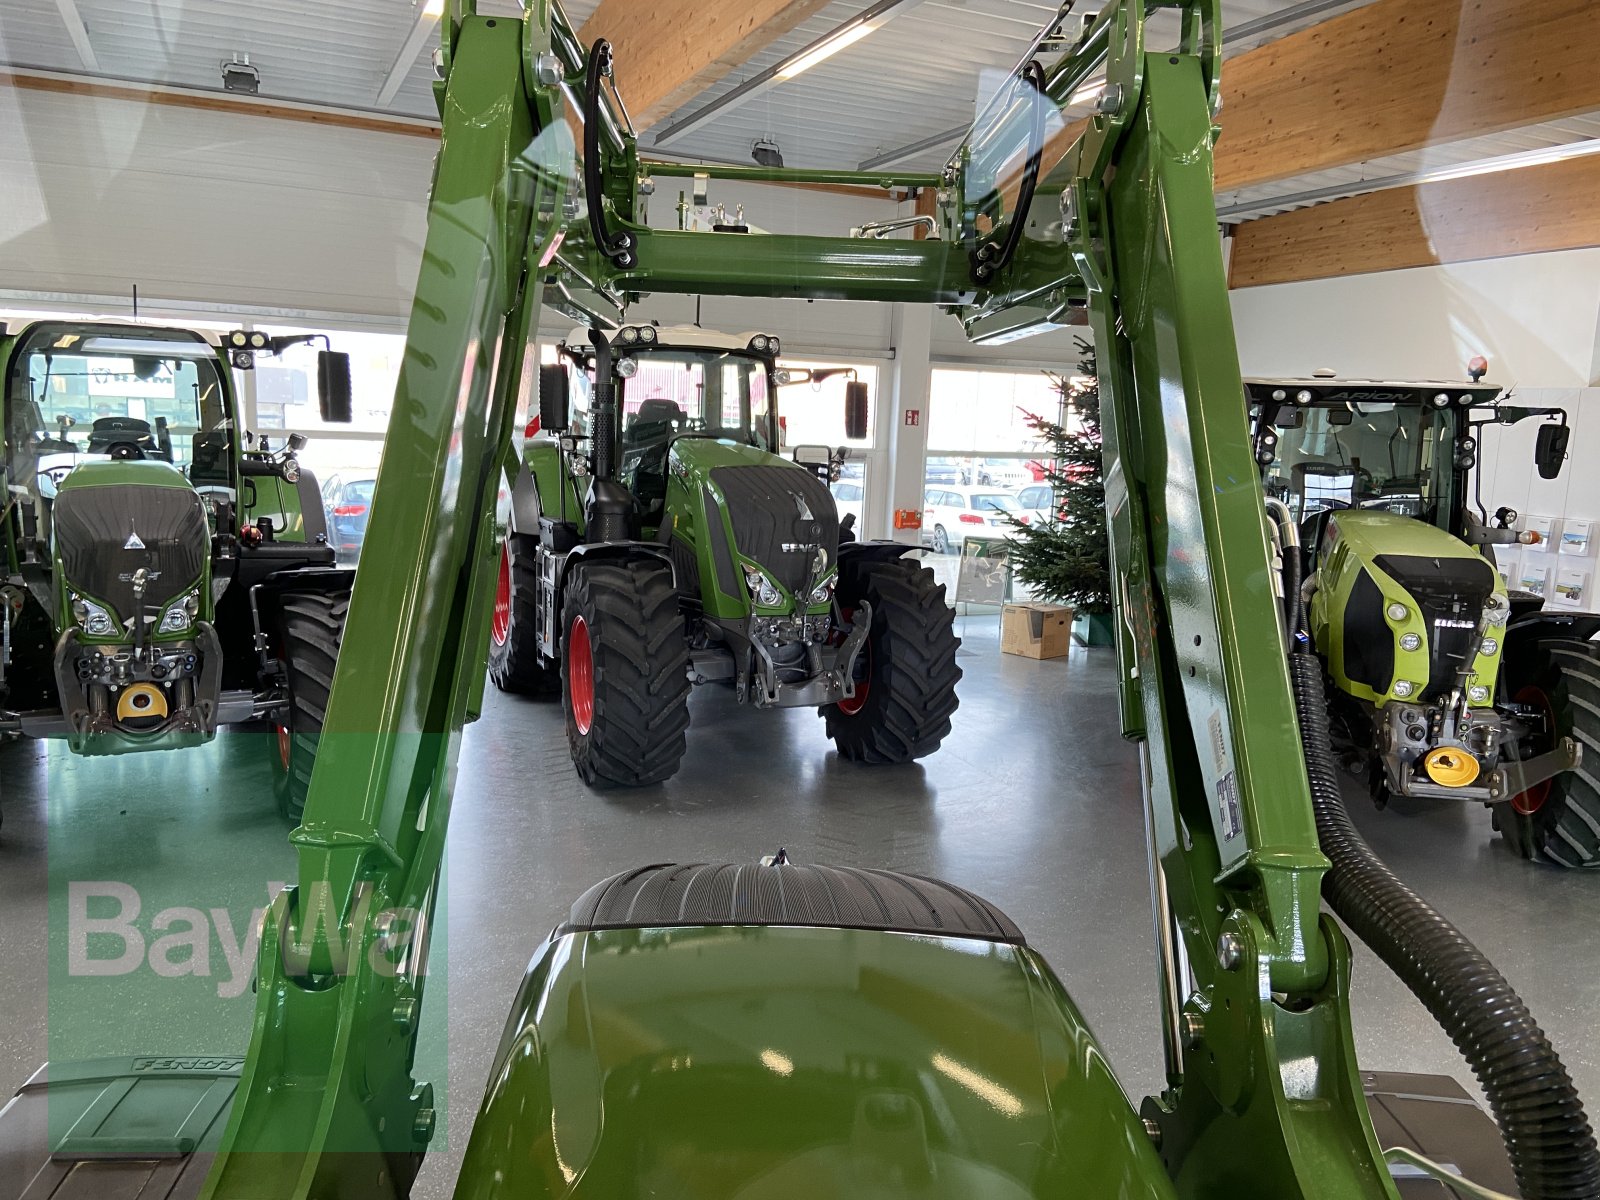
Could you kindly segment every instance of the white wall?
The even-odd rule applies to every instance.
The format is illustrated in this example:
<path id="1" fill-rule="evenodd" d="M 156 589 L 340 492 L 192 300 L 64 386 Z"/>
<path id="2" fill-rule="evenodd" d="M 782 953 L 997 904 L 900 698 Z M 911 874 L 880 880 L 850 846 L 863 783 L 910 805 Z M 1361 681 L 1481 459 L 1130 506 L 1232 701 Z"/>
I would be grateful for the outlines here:
<path id="1" fill-rule="evenodd" d="M 1243 369 L 1247 375 L 1299 375 L 1327 366 L 1343 376 L 1392 379 L 1463 378 L 1466 361 L 1480 353 L 1491 360 L 1489 380 L 1529 387 L 1579 388 L 1598 381 L 1596 331 L 1600 323 L 1600 248 L 1528 255 L 1236 290 L 1231 294 Z"/>
<path id="2" fill-rule="evenodd" d="M 0 87 L 0 291 L 126 298 L 135 284 L 149 300 L 194 301 L 277 310 L 401 317 L 406 313 L 420 253 L 433 141 L 399 134 L 361 133 L 278 119 Z"/>

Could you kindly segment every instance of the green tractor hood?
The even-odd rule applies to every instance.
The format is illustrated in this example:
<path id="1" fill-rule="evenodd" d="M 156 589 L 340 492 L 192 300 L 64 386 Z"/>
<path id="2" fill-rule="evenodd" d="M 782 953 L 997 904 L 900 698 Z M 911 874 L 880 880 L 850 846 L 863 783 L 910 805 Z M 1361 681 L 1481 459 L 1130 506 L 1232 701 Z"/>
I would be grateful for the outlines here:
<path id="1" fill-rule="evenodd" d="M 457 1193 L 458 1198 L 651 1196 L 681 1200 L 773 1200 L 778 1197 L 1030 1200 L 1034 1197 L 1165 1197 L 1173 1194 L 1157 1155 L 1085 1024 L 1046 965 L 1026 945 L 866 930 L 716 926 L 567 932 L 548 943 L 531 967 L 508 1023 Z"/>
<path id="2" fill-rule="evenodd" d="M 797 606 L 806 611 L 827 611 L 828 598 L 810 599 L 836 569 L 839 535 L 837 510 L 827 487 L 807 468 L 743 443 L 705 438 L 679 438 L 668 457 L 666 511 L 671 514 L 674 554 L 681 564 L 693 559 L 707 616 L 734 620 L 750 615 L 793 613 Z M 775 603 L 764 603 L 759 584 L 750 585 L 755 571 L 773 586 L 766 598 L 778 597 Z"/>
<path id="3" fill-rule="evenodd" d="M 1473 702 L 1480 707 L 1492 704 L 1500 650 L 1496 638 L 1492 654 L 1480 651 L 1478 632 L 1487 607 L 1505 613 L 1504 585 L 1495 567 L 1470 545 L 1431 524 L 1382 510 L 1339 511 L 1328 523 L 1311 615 L 1312 634 L 1341 690 L 1375 703 L 1439 695 L 1453 685 L 1461 663 L 1471 657 L 1475 682 L 1487 688 L 1486 699 Z"/>

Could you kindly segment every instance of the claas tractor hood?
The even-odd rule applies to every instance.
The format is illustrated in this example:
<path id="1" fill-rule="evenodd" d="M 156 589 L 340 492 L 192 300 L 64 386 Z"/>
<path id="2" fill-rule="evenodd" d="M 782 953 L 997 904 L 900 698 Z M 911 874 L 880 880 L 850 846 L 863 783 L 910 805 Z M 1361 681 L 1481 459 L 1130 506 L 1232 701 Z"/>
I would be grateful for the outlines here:
<path id="1" fill-rule="evenodd" d="M 839 532 L 837 511 L 832 496 L 813 471 L 754 447 L 726 440 L 682 437 L 673 444 L 669 460 L 669 513 L 674 513 L 673 541 L 693 550 L 701 580 L 714 585 L 702 589 L 709 616 L 734 618 L 754 614 L 827 610 L 836 573 Z"/>
<path id="2" fill-rule="evenodd" d="M 1491 704 L 1501 641 L 1488 633 L 1503 624 L 1509 611 L 1499 572 L 1480 553 L 1444 530 L 1407 517 L 1379 510 L 1344 510 L 1332 517 L 1325 532 L 1311 617 L 1316 644 L 1326 647 L 1329 667 L 1341 689 L 1372 702 L 1443 697 L 1458 682 L 1463 665 L 1470 663 L 1475 707 Z"/>

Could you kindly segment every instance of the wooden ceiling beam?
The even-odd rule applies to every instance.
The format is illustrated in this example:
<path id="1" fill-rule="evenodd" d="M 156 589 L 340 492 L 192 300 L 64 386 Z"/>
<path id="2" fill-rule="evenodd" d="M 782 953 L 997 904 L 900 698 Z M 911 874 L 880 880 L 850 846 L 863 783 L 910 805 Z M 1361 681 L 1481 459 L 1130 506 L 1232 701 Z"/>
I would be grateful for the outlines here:
<path id="1" fill-rule="evenodd" d="M 617 86 L 639 130 L 648 128 L 827 6 L 829 0 L 663 0 L 645 5 L 636 0 L 603 0 L 578 33 L 586 46 L 603 37 L 613 45 Z"/>
<path id="2" fill-rule="evenodd" d="M 1227 60 L 1222 71 L 1221 138 L 1216 148 L 1216 187 L 1226 191 L 1600 109 L 1600 75 L 1590 54 L 1600 28 L 1594 0 L 1378 0 Z"/>
<path id="3" fill-rule="evenodd" d="M 1592 155 L 1556 163 L 1412 187 L 1390 189 L 1244 223 L 1236 228 L 1230 262 L 1230 286 L 1239 288 L 1534 253 L 1600 246 L 1600 208 L 1592 200 L 1600 191 L 1600 157 Z"/>

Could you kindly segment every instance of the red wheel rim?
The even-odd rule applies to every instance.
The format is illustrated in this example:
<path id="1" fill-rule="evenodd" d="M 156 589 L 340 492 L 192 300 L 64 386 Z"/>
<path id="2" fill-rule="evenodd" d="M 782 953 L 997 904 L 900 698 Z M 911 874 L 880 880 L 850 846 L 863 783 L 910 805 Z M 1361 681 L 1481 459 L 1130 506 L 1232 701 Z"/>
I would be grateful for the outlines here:
<path id="1" fill-rule="evenodd" d="M 291 736 L 287 725 L 279 724 L 276 727 L 277 748 L 281 765 L 285 772 L 289 770 L 291 758 Z"/>
<path id="2" fill-rule="evenodd" d="M 1511 802 L 1514 811 L 1520 815 L 1529 816 L 1539 811 L 1548 800 L 1553 780 L 1547 779 L 1512 797 Z M 1555 735 L 1555 724 L 1553 708 L 1546 692 L 1536 685 L 1528 685 L 1521 689 L 1515 697 L 1517 703 L 1533 705 L 1541 709 L 1545 716 L 1547 729 L 1553 739 Z"/>
<path id="3" fill-rule="evenodd" d="M 862 650 L 862 655 L 865 660 L 866 670 L 862 677 L 856 680 L 854 695 L 840 700 L 837 704 L 838 711 L 845 715 L 855 715 L 863 708 L 869 696 L 872 672 L 871 644 L 869 640 Z M 853 621 L 854 609 L 842 613 L 846 618 Z"/>
<path id="4" fill-rule="evenodd" d="M 503 543 L 491 627 L 491 635 L 496 645 L 504 645 L 508 639 L 511 614 L 511 577 L 508 547 Z"/>
<path id="5" fill-rule="evenodd" d="M 585 620 L 580 616 L 575 618 L 569 633 L 567 649 L 569 696 L 574 723 L 580 734 L 588 734 L 592 726 L 594 711 L 594 672 L 590 634 Z"/>

